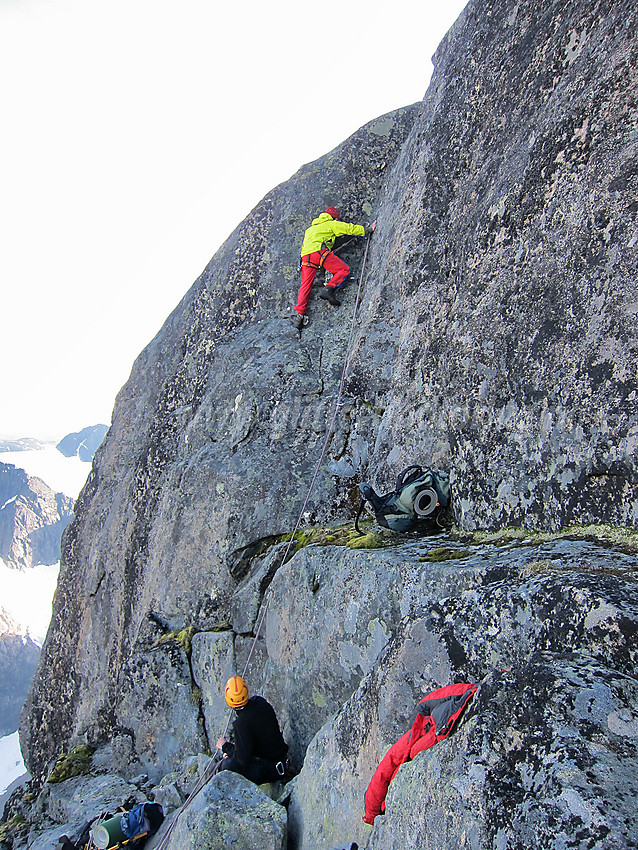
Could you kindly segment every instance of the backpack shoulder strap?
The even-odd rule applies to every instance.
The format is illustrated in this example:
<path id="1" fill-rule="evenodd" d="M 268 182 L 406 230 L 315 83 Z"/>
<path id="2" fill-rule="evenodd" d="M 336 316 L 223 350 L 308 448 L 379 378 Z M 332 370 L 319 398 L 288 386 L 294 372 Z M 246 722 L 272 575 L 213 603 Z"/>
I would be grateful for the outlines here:
<path id="1" fill-rule="evenodd" d="M 355 521 L 354 526 L 356 531 L 358 532 L 359 536 L 364 536 L 364 534 L 359 527 L 358 523 L 364 509 L 365 504 L 365 500 L 366 499 L 362 498 L 360 504 Z"/>
<path id="2" fill-rule="evenodd" d="M 402 471 L 397 478 L 396 492 L 399 492 L 403 486 L 423 474 L 422 468 L 418 465 L 411 465 Z"/>

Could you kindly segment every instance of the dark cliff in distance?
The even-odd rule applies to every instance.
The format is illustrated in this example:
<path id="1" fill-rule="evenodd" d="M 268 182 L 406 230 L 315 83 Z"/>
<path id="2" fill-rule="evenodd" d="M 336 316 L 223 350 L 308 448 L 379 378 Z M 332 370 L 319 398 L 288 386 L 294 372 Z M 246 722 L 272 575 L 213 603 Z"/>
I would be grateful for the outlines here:
<path id="1" fill-rule="evenodd" d="M 628 789 L 636 785 L 635 683 L 636 643 L 635 532 L 638 522 L 637 417 L 638 125 L 636 10 L 632 2 L 470 2 L 437 51 L 433 80 L 422 102 L 372 121 L 334 150 L 270 192 L 235 230 L 135 364 L 63 541 L 63 559 L 51 626 L 20 729 L 27 764 L 42 777 L 59 751 L 82 741 L 119 748 L 119 768 L 160 776 L 214 741 L 225 714 L 219 690 L 227 672 L 244 666 L 265 594 L 270 606 L 251 677 L 278 709 L 301 776 L 289 811 L 297 848 L 328 847 L 340 842 L 337 826 L 352 822 L 374 765 L 405 723 L 420 692 L 453 679 L 482 681 L 479 709 L 444 759 L 439 751 L 400 774 L 399 803 L 373 833 L 367 848 L 415 846 L 414 841 L 464 841 L 473 848 L 528 846 L 534 836 L 571 835 L 579 817 L 587 840 L 617 848 L 636 826 L 628 802 L 616 796 L 597 804 L 603 776 Z M 366 479 L 383 491 L 409 463 L 431 464 L 451 473 L 458 565 L 443 569 L 424 542 L 364 553 L 329 545 L 306 548 L 282 568 L 276 561 L 279 536 L 295 527 L 331 419 L 349 335 L 356 288 L 350 284 L 339 312 L 314 297 L 308 326 L 299 336 L 287 319 L 298 289 L 298 248 L 304 227 L 330 203 L 349 221 L 379 220 L 370 248 L 341 413 L 303 517 L 304 526 L 352 522 L 358 482 Z M 474 532 L 509 529 L 505 551 L 478 542 Z M 443 776 L 449 800 L 437 799 L 428 769 Z M 427 801 L 429 814 L 411 825 L 402 813 Z M 351 244 L 344 255 L 358 273 L 364 245 Z M 341 795 L 333 813 L 321 807 L 329 785 Z M 556 542 L 552 535 L 569 530 L 582 542 Z M 622 550 L 609 526 L 625 526 Z M 175 635 L 195 634 L 186 652 Z M 543 718 L 544 745 L 536 737 L 538 718 Z"/>
<path id="2" fill-rule="evenodd" d="M 39 659 L 40 649 L 29 637 L 16 633 L 15 624 L 0 611 L 0 679 L 2 686 L 0 693 L 0 737 L 12 734 L 17 730 L 22 707 L 27 695 L 31 680 Z"/>
<path id="3" fill-rule="evenodd" d="M 60 561 L 61 535 L 73 516 L 73 499 L 61 493 L 55 493 L 41 479 L 31 476 L 13 465 L 0 462 L 0 556 L 9 567 L 22 569 L 42 564 L 51 565 Z"/>

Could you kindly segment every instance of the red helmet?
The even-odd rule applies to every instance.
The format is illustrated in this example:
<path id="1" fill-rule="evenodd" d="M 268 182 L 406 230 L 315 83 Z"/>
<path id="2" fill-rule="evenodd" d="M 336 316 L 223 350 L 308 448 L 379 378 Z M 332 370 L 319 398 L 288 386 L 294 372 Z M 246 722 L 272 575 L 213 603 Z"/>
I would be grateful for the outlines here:
<path id="1" fill-rule="evenodd" d="M 330 215 L 333 219 L 340 220 L 340 216 L 339 212 L 335 207 L 331 206 L 329 206 L 326 210 L 325 212 Z"/>

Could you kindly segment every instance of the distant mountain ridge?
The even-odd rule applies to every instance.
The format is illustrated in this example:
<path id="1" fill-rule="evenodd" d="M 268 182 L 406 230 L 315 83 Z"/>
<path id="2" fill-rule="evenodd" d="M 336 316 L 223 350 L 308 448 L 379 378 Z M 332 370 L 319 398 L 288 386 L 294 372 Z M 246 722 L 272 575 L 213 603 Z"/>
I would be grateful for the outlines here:
<path id="1" fill-rule="evenodd" d="M 25 437 L 24 438 L 10 439 L 0 439 L 0 453 L 10 452 L 39 450 L 45 448 L 47 444 L 44 442 L 35 438 Z"/>
<path id="2" fill-rule="evenodd" d="M 3 685 L 0 689 L 0 738 L 13 734 L 18 728 L 20 713 L 28 692 L 30 684 L 40 656 L 40 647 L 28 636 L 21 634 L 21 627 L 5 609 L 0 606 L 0 681 Z M 7 768 L 7 763 L 0 763 L 0 767 L 4 772 Z M 3 805 L 3 795 L 0 793 L 0 813 Z M 0 787 L 0 792 L 4 786 L 4 782 Z"/>
<path id="3" fill-rule="evenodd" d="M 17 730 L 21 710 L 27 695 L 31 681 L 37 665 L 41 650 L 30 637 L 14 633 L 10 628 L 3 633 L 9 622 L 5 612 L 0 608 L 0 680 L 2 684 L 0 691 L 0 737 L 11 734 Z"/>
<path id="4" fill-rule="evenodd" d="M 56 493 L 43 481 L 10 464 L 0 463 L 0 556 L 9 567 L 21 569 L 41 564 L 53 565 L 60 560 L 60 544 L 62 532 L 73 516 L 74 500 L 62 493 Z"/>

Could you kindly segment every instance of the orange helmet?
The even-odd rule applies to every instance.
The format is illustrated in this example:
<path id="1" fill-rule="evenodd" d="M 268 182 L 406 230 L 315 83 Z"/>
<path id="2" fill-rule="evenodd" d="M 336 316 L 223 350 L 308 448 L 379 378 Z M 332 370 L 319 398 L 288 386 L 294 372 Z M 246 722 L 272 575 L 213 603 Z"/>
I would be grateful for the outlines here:
<path id="1" fill-rule="evenodd" d="M 246 683 L 242 677 L 238 676 L 232 676 L 227 682 L 225 688 L 225 698 L 228 705 L 232 708 L 239 708 L 245 706 L 249 697 L 248 689 Z"/>

